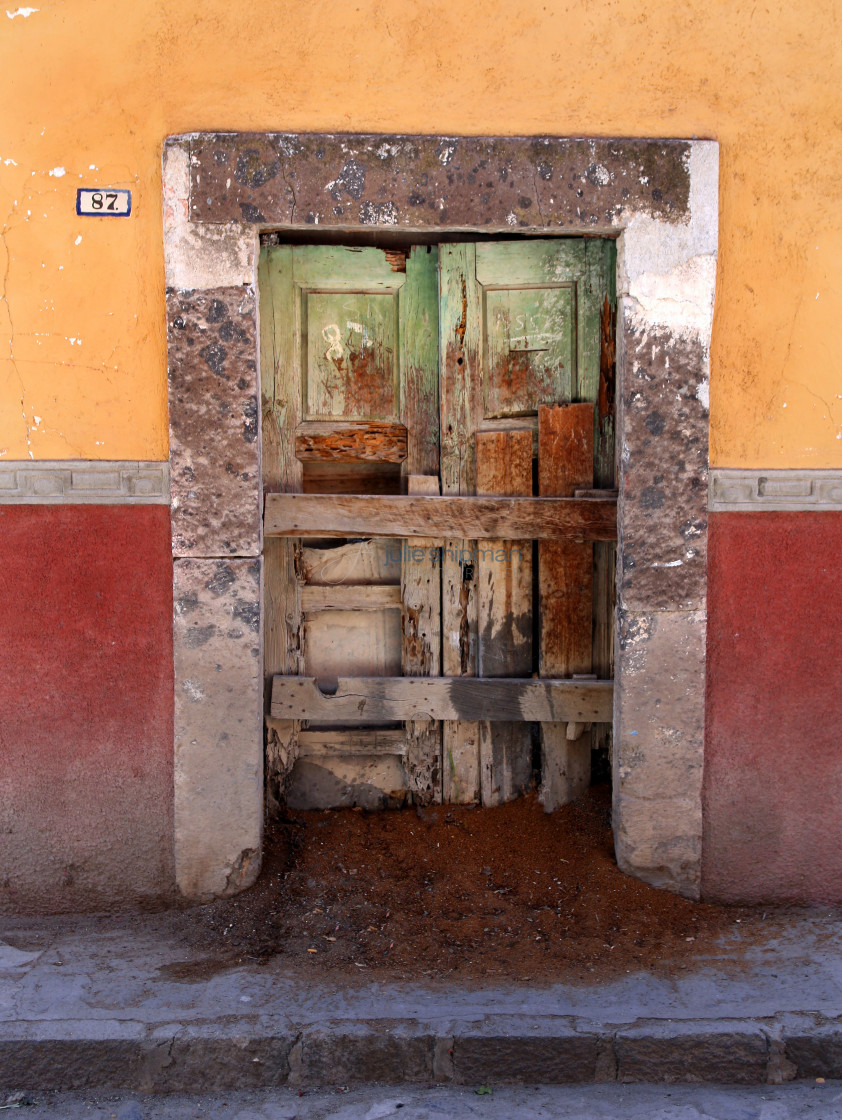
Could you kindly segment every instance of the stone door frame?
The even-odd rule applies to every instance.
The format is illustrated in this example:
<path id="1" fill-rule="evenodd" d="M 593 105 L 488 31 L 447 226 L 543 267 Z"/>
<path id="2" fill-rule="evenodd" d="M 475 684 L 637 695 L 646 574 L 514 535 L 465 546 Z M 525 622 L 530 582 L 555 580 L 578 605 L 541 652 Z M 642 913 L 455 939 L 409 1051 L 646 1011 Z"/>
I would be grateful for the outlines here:
<path id="1" fill-rule="evenodd" d="M 711 141 L 199 133 L 168 138 L 163 151 L 164 231 L 167 287 L 171 498 L 174 574 L 175 751 L 175 854 L 178 889 L 193 900 L 234 893 L 253 882 L 259 870 L 263 820 L 262 528 L 259 337 L 256 267 L 261 231 L 388 231 L 422 235 L 492 233 L 610 236 L 617 239 L 617 437 L 619 500 L 613 783 L 615 846 L 620 868 L 646 881 L 697 898 L 700 890 L 705 678 L 709 348 L 715 290 L 718 226 L 718 144 Z"/>

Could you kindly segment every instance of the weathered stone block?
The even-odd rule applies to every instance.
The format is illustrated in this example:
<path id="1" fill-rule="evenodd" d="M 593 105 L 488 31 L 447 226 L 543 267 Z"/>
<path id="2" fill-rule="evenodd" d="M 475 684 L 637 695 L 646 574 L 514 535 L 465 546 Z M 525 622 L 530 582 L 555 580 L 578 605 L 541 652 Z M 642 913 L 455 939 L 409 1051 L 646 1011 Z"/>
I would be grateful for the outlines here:
<path id="1" fill-rule="evenodd" d="M 701 790 L 704 744 L 704 686 L 706 618 L 704 612 L 656 612 L 648 614 L 619 613 L 614 731 L 614 789 L 615 847 L 620 868 L 650 883 L 696 898 L 699 894 L 701 847 Z"/>
<path id="2" fill-rule="evenodd" d="M 254 292 L 251 288 L 239 287 L 196 292 L 168 291 L 170 446 L 173 554 L 183 556 L 257 556 L 260 552 L 260 464 L 258 440 L 258 396 L 257 345 Z"/>
<path id="3" fill-rule="evenodd" d="M 591 1082 L 595 1080 L 601 1039 L 597 1034 L 581 1033 L 563 1023 L 554 1023 L 550 1031 L 545 1023 L 537 1026 L 534 1033 L 524 1029 L 523 1021 L 513 1025 L 511 1034 L 502 1032 L 499 1025 L 488 1031 L 472 1029 L 454 1032 L 453 1051 L 454 1080 L 464 1084 L 487 1083 L 544 1083 Z"/>
<path id="4" fill-rule="evenodd" d="M 830 1079 L 842 1079 L 842 1023 L 836 1021 L 825 1023 L 790 1021 L 784 1021 L 782 1035 L 786 1059 L 795 1065 L 797 1078 L 809 1078 L 822 1077 Z"/>
<path id="5" fill-rule="evenodd" d="M 228 1029 L 183 1027 L 166 1045 L 166 1059 L 149 1071 L 141 1083 L 146 1092 L 195 1092 L 199 1086 L 206 1093 L 249 1088 L 275 1088 L 286 1084 L 290 1070 L 288 1056 L 297 1038 L 293 1034 L 265 1035 L 245 1021 L 234 1035 Z"/>
<path id="6" fill-rule="evenodd" d="M 624 322 L 624 367 L 621 374 L 622 392 L 618 574 L 618 595 L 622 608 L 640 611 L 704 609 L 706 590 L 708 458 L 707 357 L 699 334 L 680 334 L 634 321 L 626 300 Z"/>
<path id="7" fill-rule="evenodd" d="M 727 1084 L 751 1084 L 766 1082 L 768 1045 L 766 1037 L 760 1027 L 750 1022 L 694 1021 L 683 1023 L 672 1020 L 620 1030 L 615 1040 L 618 1068 L 618 1080 L 622 1082 L 719 1082 Z"/>
<path id="8" fill-rule="evenodd" d="M 316 1029 L 307 1031 L 302 1038 L 293 1081 L 307 1085 L 330 1085 L 369 1081 L 392 1082 L 428 1082 L 434 1079 L 433 1065 L 436 1040 L 434 1036 L 385 1022 L 378 1024 L 345 1024 L 335 1029 Z"/>
<path id="9" fill-rule="evenodd" d="M 260 619 L 261 559 L 204 560 L 182 559 L 174 562 L 175 754 L 175 845 L 177 881 L 181 892 L 192 899 L 230 894 L 252 883 L 259 870 L 263 798 L 262 671 Z"/>

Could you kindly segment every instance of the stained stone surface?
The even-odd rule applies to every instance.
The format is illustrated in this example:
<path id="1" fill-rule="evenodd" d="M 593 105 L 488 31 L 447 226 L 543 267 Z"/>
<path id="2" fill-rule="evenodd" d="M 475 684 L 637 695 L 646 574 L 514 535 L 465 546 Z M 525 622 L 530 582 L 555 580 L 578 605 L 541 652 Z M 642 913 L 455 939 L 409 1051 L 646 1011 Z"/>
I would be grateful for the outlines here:
<path id="1" fill-rule="evenodd" d="M 619 612 L 615 689 L 613 789 L 616 855 L 620 868 L 651 883 L 694 898 L 699 896 L 701 861 L 701 790 L 704 743 L 704 693 L 706 618 L 704 611 L 635 613 Z"/>
<path id="2" fill-rule="evenodd" d="M 626 320 L 624 333 L 625 357 L 621 383 L 623 387 L 620 468 L 619 554 L 621 558 L 618 593 L 623 608 L 643 611 L 704 609 L 706 596 L 708 455 L 709 416 L 704 393 L 706 362 L 702 344 L 697 336 L 682 336 L 665 330 L 635 326 Z"/>
<path id="3" fill-rule="evenodd" d="M 178 558 L 174 564 L 175 748 L 175 844 L 177 885 L 189 899 L 231 894 L 253 882 L 259 871 L 263 808 L 262 668 L 260 623 L 261 559 L 203 560 Z"/>
<path id="4" fill-rule="evenodd" d="M 169 397 L 173 551 L 177 556 L 257 556 L 260 552 L 260 464 L 258 438 L 257 344 L 254 291 L 247 286 L 190 292 L 168 291 Z"/>
<path id="5" fill-rule="evenodd" d="M 621 225 L 625 214 L 642 213 L 674 223 L 687 215 L 690 187 L 688 156 L 691 145 L 686 141 L 529 138 L 228 133 L 190 137 L 190 217 L 196 223 L 246 222 L 319 227 L 377 226 L 415 228 L 467 227 L 588 229 L 600 225 Z"/>

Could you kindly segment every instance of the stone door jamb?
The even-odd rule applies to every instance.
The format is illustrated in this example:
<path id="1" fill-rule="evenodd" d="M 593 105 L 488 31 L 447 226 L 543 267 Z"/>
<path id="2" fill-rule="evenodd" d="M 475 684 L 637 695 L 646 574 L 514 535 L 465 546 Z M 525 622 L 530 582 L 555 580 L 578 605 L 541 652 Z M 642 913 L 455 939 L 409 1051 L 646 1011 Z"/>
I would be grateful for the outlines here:
<path id="1" fill-rule="evenodd" d="M 200 133 L 168 138 L 163 151 L 164 230 L 167 286 L 171 501 L 174 571 L 175 752 L 175 852 L 178 889 L 190 899 L 232 894 L 253 882 L 259 870 L 263 817 L 263 693 L 261 634 L 261 514 L 259 331 L 255 271 L 261 231 L 385 230 L 427 234 L 490 232 L 617 237 L 617 433 L 619 505 L 614 735 L 613 823 L 618 864 L 628 874 L 695 898 L 700 888 L 705 671 L 709 349 L 715 287 L 718 226 L 718 145 L 711 141 Z"/>

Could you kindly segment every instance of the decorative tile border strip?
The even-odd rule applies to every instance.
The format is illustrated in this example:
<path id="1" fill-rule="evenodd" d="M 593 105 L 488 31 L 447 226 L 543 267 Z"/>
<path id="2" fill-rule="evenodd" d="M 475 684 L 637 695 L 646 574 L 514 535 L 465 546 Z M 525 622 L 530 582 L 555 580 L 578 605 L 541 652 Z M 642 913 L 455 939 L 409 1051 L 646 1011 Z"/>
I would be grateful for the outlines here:
<path id="1" fill-rule="evenodd" d="M 164 462 L 47 460 L 41 461 L 14 461 L 0 462 L 0 504 L 170 504 L 169 464 Z"/>
<path id="2" fill-rule="evenodd" d="M 771 470 L 711 469 L 709 476 L 709 511 L 713 513 L 771 511 L 791 512 L 808 511 L 842 511 L 842 470 L 809 470 L 811 469 Z"/>

